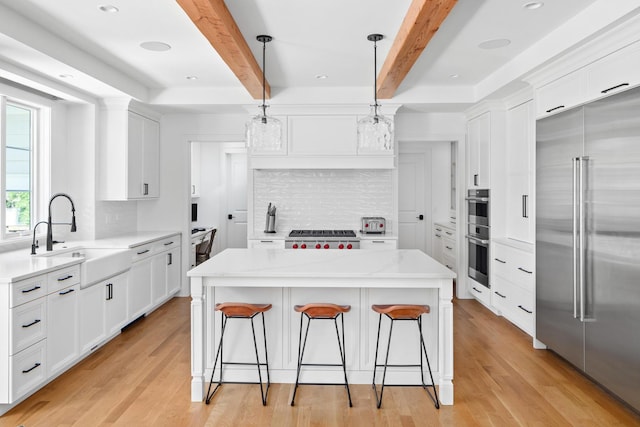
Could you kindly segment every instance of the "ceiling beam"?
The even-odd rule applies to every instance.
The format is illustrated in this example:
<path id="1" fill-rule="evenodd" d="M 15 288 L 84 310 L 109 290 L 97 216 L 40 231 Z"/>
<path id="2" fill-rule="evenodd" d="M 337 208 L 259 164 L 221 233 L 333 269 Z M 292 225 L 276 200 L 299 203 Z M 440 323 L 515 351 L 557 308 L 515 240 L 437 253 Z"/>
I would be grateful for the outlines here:
<path id="1" fill-rule="evenodd" d="M 263 76 L 262 71 L 223 0 L 176 0 L 189 17 L 240 81 L 254 99 L 262 99 L 262 82 Z M 265 81 L 265 88 L 266 98 L 270 98 L 270 86 Z"/>
<path id="2" fill-rule="evenodd" d="M 377 97 L 384 99 L 389 99 L 393 97 L 396 91 L 431 39 L 454 6 L 458 0 L 413 0 L 378 76 Z"/>

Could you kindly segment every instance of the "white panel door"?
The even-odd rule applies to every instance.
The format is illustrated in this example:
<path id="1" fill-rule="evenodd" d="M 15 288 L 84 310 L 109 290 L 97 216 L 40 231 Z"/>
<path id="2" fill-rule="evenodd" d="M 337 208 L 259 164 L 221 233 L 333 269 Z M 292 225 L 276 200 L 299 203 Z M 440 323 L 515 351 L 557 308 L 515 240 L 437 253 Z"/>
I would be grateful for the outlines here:
<path id="1" fill-rule="evenodd" d="M 398 170 L 399 178 L 399 190 L 398 194 L 399 214 L 398 249 L 419 249 L 428 254 L 431 252 L 426 249 L 432 247 L 427 241 L 427 226 L 430 234 L 431 215 L 430 200 L 431 184 L 427 185 L 427 167 L 431 162 L 431 150 L 426 149 L 421 153 L 400 153 Z M 430 173 L 428 177 L 430 182 Z"/>
<path id="2" fill-rule="evenodd" d="M 247 157 L 246 153 L 229 153 L 227 156 L 227 202 L 229 216 L 227 223 L 227 248 L 247 248 L 247 242 Z"/>

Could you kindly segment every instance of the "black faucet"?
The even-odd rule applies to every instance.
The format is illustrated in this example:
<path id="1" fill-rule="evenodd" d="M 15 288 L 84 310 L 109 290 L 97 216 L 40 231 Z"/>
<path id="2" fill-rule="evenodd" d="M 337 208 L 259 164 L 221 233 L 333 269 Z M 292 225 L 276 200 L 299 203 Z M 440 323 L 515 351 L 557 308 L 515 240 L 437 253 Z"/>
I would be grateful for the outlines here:
<path id="1" fill-rule="evenodd" d="M 51 206 L 54 199 L 61 196 L 66 198 L 70 201 L 72 210 L 72 219 L 71 223 L 55 223 L 58 224 L 70 224 L 71 226 L 70 232 L 77 232 L 76 224 L 75 211 L 75 207 L 73 202 L 70 196 L 64 193 L 57 193 L 52 196 L 49 202 L 48 213 L 48 227 L 46 249 L 48 251 L 53 251 L 52 218 Z"/>
<path id="2" fill-rule="evenodd" d="M 36 250 L 38 247 L 37 241 L 35 240 L 36 238 L 36 230 L 39 224 L 48 224 L 48 222 L 46 221 L 41 221 L 37 223 L 36 223 L 33 230 L 33 239 L 31 247 L 31 255 L 36 255 Z"/>

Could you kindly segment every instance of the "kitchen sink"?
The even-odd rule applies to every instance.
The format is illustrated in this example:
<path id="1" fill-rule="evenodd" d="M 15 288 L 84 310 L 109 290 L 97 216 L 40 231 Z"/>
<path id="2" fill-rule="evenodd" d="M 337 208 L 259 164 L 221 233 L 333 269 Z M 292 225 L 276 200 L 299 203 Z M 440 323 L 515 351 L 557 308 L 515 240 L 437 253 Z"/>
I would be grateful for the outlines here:
<path id="1" fill-rule="evenodd" d="M 126 249 L 86 248 L 80 247 L 58 250 L 41 254 L 37 256 L 51 257 L 82 258 L 83 260 L 80 265 L 81 279 L 81 288 L 85 288 L 114 275 L 128 270 L 131 266 L 132 259 L 130 251 Z"/>

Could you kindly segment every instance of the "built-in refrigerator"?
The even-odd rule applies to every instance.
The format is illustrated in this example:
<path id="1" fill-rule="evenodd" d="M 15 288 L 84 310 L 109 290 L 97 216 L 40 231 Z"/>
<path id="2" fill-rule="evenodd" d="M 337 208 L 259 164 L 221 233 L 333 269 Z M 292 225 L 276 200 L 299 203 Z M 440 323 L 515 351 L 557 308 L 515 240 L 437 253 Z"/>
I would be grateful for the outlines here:
<path id="1" fill-rule="evenodd" d="M 640 87 L 537 121 L 536 135 L 536 338 L 636 409 L 640 411 Z"/>

